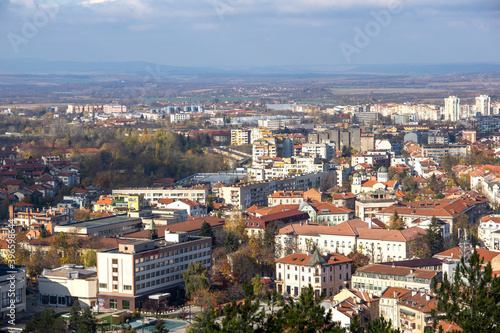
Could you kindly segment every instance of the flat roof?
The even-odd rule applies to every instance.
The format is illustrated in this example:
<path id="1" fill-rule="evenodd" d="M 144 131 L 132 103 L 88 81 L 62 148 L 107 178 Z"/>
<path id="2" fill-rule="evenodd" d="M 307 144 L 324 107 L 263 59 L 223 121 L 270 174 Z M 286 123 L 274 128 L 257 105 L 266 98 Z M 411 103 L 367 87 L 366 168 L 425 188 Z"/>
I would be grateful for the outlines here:
<path id="1" fill-rule="evenodd" d="M 107 250 L 99 251 L 99 253 L 117 253 L 133 255 L 144 252 L 149 252 L 151 251 L 168 247 L 188 243 L 193 241 L 197 241 L 201 239 L 209 238 L 211 237 L 190 236 L 188 240 L 179 243 L 177 242 L 169 242 L 162 238 L 157 239 L 153 240 L 134 240 L 123 244 L 133 244 L 148 243 L 154 241 L 156 247 L 141 250 L 133 253 L 121 252 L 120 253 L 119 248 L 115 248 Z"/>
<path id="2" fill-rule="evenodd" d="M 85 228 L 115 224 L 136 220 L 141 220 L 141 217 L 130 217 L 126 214 L 117 215 L 109 217 L 105 217 L 77 222 L 59 225 L 59 227 L 84 228 Z"/>

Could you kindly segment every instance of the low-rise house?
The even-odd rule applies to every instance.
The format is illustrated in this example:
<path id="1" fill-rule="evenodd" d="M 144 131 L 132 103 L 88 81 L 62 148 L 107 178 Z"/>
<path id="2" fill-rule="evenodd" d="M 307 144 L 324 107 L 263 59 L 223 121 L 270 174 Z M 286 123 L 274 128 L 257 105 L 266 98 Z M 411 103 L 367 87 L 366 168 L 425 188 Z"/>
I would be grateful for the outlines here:
<path id="1" fill-rule="evenodd" d="M 379 305 L 380 316 L 384 318 L 387 322 L 390 320 L 393 327 L 397 327 L 399 320 L 399 313 L 397 307 L 398 300 L 406 294 L 411 293 L 410 289 L 395 287 L 388 287 L 381 293 Z"/>
<path id="2" fill-rule="evenodd" d="M 271 207 L 278 205 L 285 204 L 299 204 L 303 202 L 304 200 L 304 192 L 302 191 L 278 191 L 273 193 L 268 196 L 268 206 Z"/>
<path id="3" fill-rule="evenodd" d="M 206 206 L 203 205 L 195 201 L 194 201 L 187 199 L 180 199 L 168 204 L 164 205 L 164 208 L 171 209 L 185 209 L 188 213 L 189 216 L 196 217 L 202 217 L 207 215 L 207 210 Z"/>
<path id="4" fill-rule="evenodd" d="M 406 293 L 400 297 L 397 302 L 397 310 L 399 319 L 397 323 L 400 330 L 405 333 L 424 333 L 428 327 L 432 327 L 432 320 L 431 311 L 437 309 L 437 299 L 430 294 L 428 290 L 425 291 L 413 289 L 410 293 Z"/>
<path id="5" fill-rule="evenodd" d="M 336 294 L 344 288 L 349 288 L 349 284 L 351 277 L 351 268 L 352 260 L 342 255 L 334 253 L 327 253 L 321 254 L 316 249 L 313 254 L 301 253 L 295 253 L 276 260 L 276 273 L 277 277 L 276 282 L 277 290 L 280 294 L 297 296 L 301 294 L 304 288 L 307 288 L 310 284 L 313 288 L 316 296 L 320 296 L 322 294 L 326 296 L 332 296 Z"/>
<path id="6" fill-rule="evenodd" d="M 98 284 L 96 267 L 89 267 L 79 266 L 73 264 L 69 264 L 53 269 L 44 269 L 43 273 L 38 277 L 40 301 L 43 306 L 62 306 L 71 307 L 76 300 L 81 307 L 88 307 L 95 308 L 97 304 L 97 288 Z"/>
<path id="7" fill-rule="evenodd" d="M 481 218 L 479 227 L 478 228 L 478 237 L 481 241 L 488 249 L 493 250 L 500 250 L 500 215 L 489 215 Z"/>
<path id="8" fill-rule="evenodd" d="M 300 222 L 306 222 L 309 218 L 308 213 L 296 209 L 288 210 L 276 213 L 269 214 L 259 217 L 251 218 L 246 220 L 245 223 L 247 234 L 250 236 L 254 235 L 263 236 L 266 228 L 271 222 L 282 224 L 288 224 Z"/>
<path id="9" fill-rule="evenodd" d="M 356 209 L 355 208 L 356 195 L 350 192 L 346 192 L 348 193 L 334 193 L 331 195 L 332 199 L 332 204 L 338 207 L 346 208 L 352 210 Z"/>
<path id="10" fill-rule="evenodd" d="M 333 204 L 320 202 L 302 202 L 299 206 L 299 210 L 308 213 L 310 218 L 311 222 L 323 224 L 328 225 L 335 225 L 349 220 L 354 217 L 354 211 L 346 208 L 333 206 Z"/>
<path id="11" fill-rule="evenodd" d="M 412 226 L 415 220 L 426 220 L 434 217 L 448 224 L 452 231 L 454 222 L 459 215 L 463 214 L 467 215 L 471 224 L 480 216 L 486 212 L 487 207 L 487 203 L 485 198 L 474 193 L 470 193 L 457 199 L 447 199 L 425 200 L 410 202 L 402 202 L 383 209 L 374 215 L 387 225 L 396 211 L 397 213 L 407 226 Z"/>

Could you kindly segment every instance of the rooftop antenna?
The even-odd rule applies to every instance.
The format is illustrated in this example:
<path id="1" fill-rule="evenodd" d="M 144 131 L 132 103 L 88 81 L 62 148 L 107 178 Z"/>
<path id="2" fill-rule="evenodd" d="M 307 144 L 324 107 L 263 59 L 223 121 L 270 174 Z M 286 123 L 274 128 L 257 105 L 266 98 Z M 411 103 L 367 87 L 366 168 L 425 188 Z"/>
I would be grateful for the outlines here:
<path id="1" fill-rule="evenodd" d="M 463 259 L 467 261 L 471 254 L 471 250 L 470 235 L 468 237 L 467 233 L 467 229 L 463 228 L 465 229 L 458 229 L 459 247 L 459 256 L 465 258 Z"/>

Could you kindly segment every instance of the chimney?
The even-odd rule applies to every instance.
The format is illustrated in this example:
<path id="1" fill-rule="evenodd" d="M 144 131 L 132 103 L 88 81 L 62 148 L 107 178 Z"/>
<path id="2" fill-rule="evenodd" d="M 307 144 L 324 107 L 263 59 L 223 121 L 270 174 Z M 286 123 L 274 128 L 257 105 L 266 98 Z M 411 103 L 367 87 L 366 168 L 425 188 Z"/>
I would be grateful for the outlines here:
<path id="1" fill-rule="evenodd" d="M 398 293 L 395 289 L 394 291 L 394 298 L 397 298 L 398 294 Z"/>
<path id="2" fill-rule="evenodd" d="M 372 229 L 372 218 L 368 218 L 367 221 L 368 221 L 369 229 Z"/>
<path id="3" fill-rule="evenodd" d="M 309 220 L 307 220 L 306 223 L 306 225 L 309 225 Z"/>
<path id="4" fill-rule="evenodd" d="M 431 295 L 430 294 L 426 294 L 426 300 L 429 301 L 431 300 Z"/>
<path id="5" fill-rule="evenodd" d="M 413 298 L 417 293 L 417 290 L 416 289 L 412 289 L 412 292 L 411 293 Z"/>

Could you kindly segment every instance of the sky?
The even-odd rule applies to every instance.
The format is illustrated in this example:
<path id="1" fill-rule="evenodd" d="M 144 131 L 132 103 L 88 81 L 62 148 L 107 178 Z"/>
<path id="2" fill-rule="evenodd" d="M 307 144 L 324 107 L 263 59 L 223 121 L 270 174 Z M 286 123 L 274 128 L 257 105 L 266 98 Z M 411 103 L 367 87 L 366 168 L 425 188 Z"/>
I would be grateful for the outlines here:
<path id="1" fill-rule="evenodd" d="M 500 0 L 224 0 L 0 0 L 0 59 L 36 58 L 51 61 L 145 61 L 164 65 L 198 67 L 328 66 L 367 64 L 419 64 L 488 62 L 500 63 Z"/>

